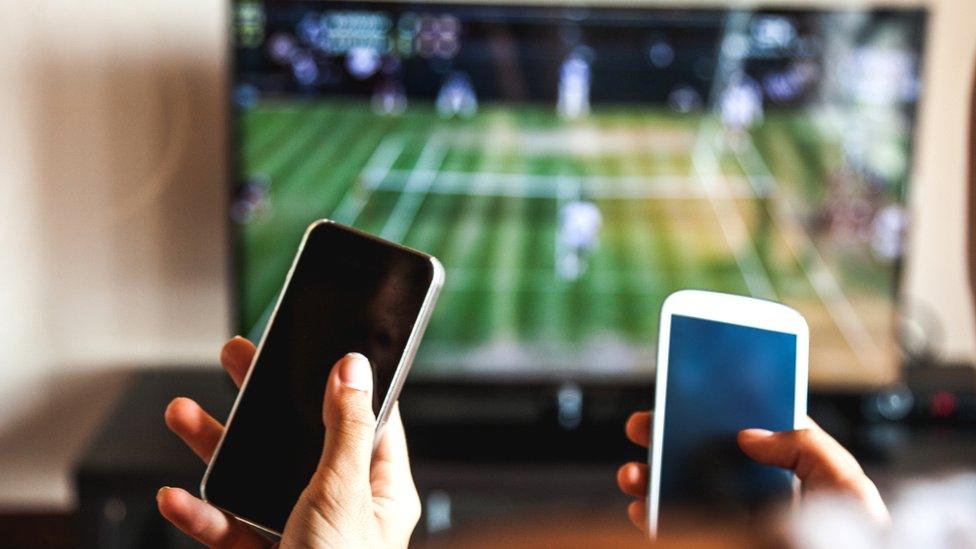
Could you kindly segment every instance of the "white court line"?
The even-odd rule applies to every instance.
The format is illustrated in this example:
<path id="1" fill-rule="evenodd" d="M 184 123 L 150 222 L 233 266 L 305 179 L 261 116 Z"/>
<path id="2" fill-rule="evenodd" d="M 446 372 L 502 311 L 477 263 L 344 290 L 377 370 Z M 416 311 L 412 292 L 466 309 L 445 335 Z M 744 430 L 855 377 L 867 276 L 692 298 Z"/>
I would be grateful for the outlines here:
<path id="1" fill-rule="evenodd" d="M 629 269 L 600 269 L 601 277 L 590 279 L 586 292 L 610 295 L 637 295 L 660 296 L 662 288 L 645 284 L 646 271 Z M 566 291 L 564 286 L 552 283 L 553 271 L 547 268 L 529 269 L 519 268 L 517 277 L 495 277 L 491 288 L 492 292 L 507 293 L 531 292 L 538 293 L 562 293 Z M 452 292 L 485 292 L 485 280 L 493 277 L 493 270 L 466 267 L 447 268 L 446 273 L 452 282 Z M 558 282 L 567 282 L 560 278 Z M 515 271 L 509 268 L 504 271 Z M 621 281 L 628 282 L 621 285 Z"/>
<path id="2" fill-rule="evenodd" d="M 353 225 L 368 201 L 374 188 L 365 180 L 362 189 L 356 184 L 350 186 L 343 198 L 332 214 L 333 220 L 348 225 Z M 386 174 L 390 172 L 394 164 L 405 148 L 405 140 L 401 138 L 393 138 L 386 136 L 368 160 L 363 173 Z"/>
<path id="3" fill-rule="evenodd" d="M 759 259 L 759 255 L 750 236 L 745 222 L 736 206 L 728 198 L 726 193 L 716 192 L 716 184 L 725 185 L 717 160 L 707 140 L 716 138 L 716 132 L 712 131 L 712 125 L 703 120 L 692 158 L 693 168 L 698 175 L 702 185 L 705 190 L 726 240 L 742 273 L 748 289 L 752 296 L 776 300 L 776 294 L 765 268 Z"/>
<path id="4" fill-rule="evenodd" d="M 368 200 L 371 189 L 367 188 L 364 195 L 357 194 L 355 183 L 346 192 L 340 203 L 332 213 L 331 218 L 335 221 L 348 225 L 353 225 Z M 400 138 L 392 139 L 388 136 L 382 140 L 380 145 L 367 162 L 367 169 L 380 170 L 384 167 L 388 172 L 404 149 L 404 140 Z M 258 318 L 255 326 L 264 326 L 278 300 L 277 291 Z M 249 335 L 253 341 L 260 337 L 261 332 L 251 332 Z"/>
<path id="5" fill-rule="evenodd" d="M 391 241 L 401 243 L 412 225 L 429 190 L 437 174 L 437 170 L 444 162 L 449 150 L 439 139 L 429 139 L 424 145 L 420 155 L 415 164 L 416 170 L 408 178 L 401 193 L 380 234 L 384 238 Z"/>
<path id="6" fill-rule="evenodd" d="M 449 248 L 445 251 L 444 256 L 453 258 L 452 264 L 463 265 L 469 263 L 469 258 L 478 250 L 477 241 L 484 230 L 485 220 L 488 216 L 486 210 L 489 205 L 487 200 L 468 200 L 458 207 L 463 208 L 458 216 L 459 221 L 451 228 L 452 237 L 449 242 Z M 479 166 L 499 164 L 498 153 L 485 146 L 479 153 L 478 158 Z M 474 189 L 479 189 L 482 183 L 476 177 L 472 184 Z M 483 196 L 476 192 L 472 196 Z"/>
<path id="7" fill-rule="evenodd" d="M 772 220 L 777 232 L 781 234 L 797 264 L 802 267 L 801 255 L 792 241 L 785 227 L 792 227 L 802 240 L 804 251 L 808 251 L 812 264 L 809 269 L 802 269 L 840 331 L 863 365 L 868 366 L 873 363 L 865 357 L 876 356 L 882 353 L 880 347 L 844 293 L 839 283 L 805 227 L 797 221 L 799 218 L 788 198 L 780 191 L 772 193 L 774 204 Z M 748 158 L 736 150 L 735 156 L 753 187 L 761 189 L 779 188 L 780 184 L 772 174 L 759 152 L 755 147 L 752 139 L 748 137 Z"/>
<path id="8" fill-rule="evenodd" d="M 727 178 L 726 185 L 710 194 L 698 183 L 699 177 L 657 176 L 548 175 L 523 174 L 510 172 L 468 172 L 425 170 L 383 170 L 379 168 L 364 173 L 366 186 L 376 190 L 407 192 L 409 178 L 417 176 L 430 177 L 433 181 L 425 193 L 521 198 L 561 198 L 564 186 L 570 184 L 588 197 L 611 199 L 705 199 L 719 195 L 724 198 L 754 198 L 755 196 L 748 183 L 743 178 Z"/>
<path id="9" fill-rule="evenodd" d="M 264 155 L 263 159 L 253 171 L 257 173 L 277 174 L 281 172 L 283 166 L 291 162 L 294 156 L 310 143 L 314 141 L 318 132 L 334 118 L 328 110 L 310 113 L 307 121 L 297 128 L 282 145 Z"/>

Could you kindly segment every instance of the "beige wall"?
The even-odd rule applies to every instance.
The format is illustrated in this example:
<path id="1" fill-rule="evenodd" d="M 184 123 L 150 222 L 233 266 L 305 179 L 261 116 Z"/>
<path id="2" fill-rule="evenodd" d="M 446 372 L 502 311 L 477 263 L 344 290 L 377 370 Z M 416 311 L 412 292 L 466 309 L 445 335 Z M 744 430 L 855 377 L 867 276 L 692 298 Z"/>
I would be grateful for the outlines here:
<path id="1" fill-rule="evenodd" d="M 911 200 L 916 209 L 906 273 L 905 292 L 909 298 L 939 316 L 944 334 L 941 352 L 946 359 L 976 361 L 976 328 L 974 324 L 973 301 L 967 282 L 966 256 L 967 220 L 966 215 L 967 187 L 967 142 L 969 118 L 968 112 L 976 53 L 976 0 L 940 0 L 934 2 L 935 10 L 930 22 L 928 51 L 925 61 L 925 76 L 929 83 L 922 100 L 915 172 Z"/>
<path id="2" fill-rule="evenodd" d="M 0 497 L 0 507 L 26 505 L 63 506 L 71 504 L 66 467 L 119 387 L 119 367 L 213 361 L 219 343 L 227 333 L 222 194 L 224 9 L 222 1 L 174 0 L 166 2 L 38 0 L 0 3 L 0 224 Z M 964 275 L 964 106 L 976 50 L 976 3 L 972 0 L 936 0 L 926 69 L 929 80 L 923 104 L 918 168 L 913 200 L 918 207 L 907 292 L 941 313 L 948 333 L 945 350 L 951 358 L 976 358 L 976 332 Z"/>
<path id="3" fill-rule="evenodd" d="M 37 2 L 0 2 L 0 203 L 0 324 L 0 506 L 27 503 L 64 505 L 69 497 L 65 468 L 119 385 L 116 372 L 122 367 L 212 361 L 227 330 L 222 195 L 224 3 L 183 0 L 150 3 L 113 0 L 82 2 L 45 0 Z"/>

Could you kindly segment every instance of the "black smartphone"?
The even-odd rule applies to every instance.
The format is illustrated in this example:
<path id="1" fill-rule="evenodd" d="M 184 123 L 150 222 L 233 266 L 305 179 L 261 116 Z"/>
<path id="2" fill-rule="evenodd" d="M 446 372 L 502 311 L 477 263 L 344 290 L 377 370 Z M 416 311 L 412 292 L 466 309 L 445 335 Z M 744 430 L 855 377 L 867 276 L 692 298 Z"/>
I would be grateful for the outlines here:
<path id="1" fill-rule="evenodd" d="M 433 257 L 323 219 L 307 229 L 227 422 L 225 432 L 204 474 L 200 491 L 204 500 L 265 531 L 280 535 L 295 503 L 313 475 L 323 447 L 325 431 L 322 419 L 324 391 L 332 366 L 348 352 L 359 352 L 370 360 L 374 378 L 373 405 L 379 431 L 397 399 L 445 277 L 442 266 Z"/>

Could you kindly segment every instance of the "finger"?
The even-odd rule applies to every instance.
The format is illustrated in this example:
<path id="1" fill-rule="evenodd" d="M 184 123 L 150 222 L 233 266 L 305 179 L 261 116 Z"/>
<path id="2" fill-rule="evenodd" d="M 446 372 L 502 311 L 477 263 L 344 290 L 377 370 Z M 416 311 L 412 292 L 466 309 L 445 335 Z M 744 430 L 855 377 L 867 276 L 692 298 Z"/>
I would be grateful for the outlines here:
<path id="1" fill-rule="evenodd" d="M 220 357 L 221 364 L 231 377 L 237 387 L 241 386 L 253 359 L 256 349 L 253 343 L 247 339 L 240 336 L 236 336 L 224 344 L 221 350 Z"/>
<path id="2" fill-rule="evenodd" d="M 412 477 L 405 434 L 399 412 L 398 402 L 394 404 L 386 424 L 378 434 L 379 439 L 372 457 L 370 476 L 371 491 L 374 503 L 400 519 L 394 522 L 410 529 L 405 533 L 408 538 L 421 515 L 421 503 Z"/>
<path id="3" fill-rule="evenodd" d="M 407 441 L 399 411 L 398 403 L 394 403 L 388 420 L 378 435 L 379 439 L 372 457 L 373 467 L 377 472 L 392 474 L 392 480 L 401 479 L 412 480 Z"/>
<path id="4" fill-rule="evenodd" d="M 223 432 L 223 426 L 206 412 L 192 399 L 181 397 L 170 402 L 164 413 L 165 421 L 170 430 L 176 434 L 205 462 L 209 462 L 218 444 Z"/>
<path id="5" fill-rule="evenodd" d="M 271 545 L 247 526 L 181 489 L 164 487 L 157 494 L 157 505 L 161 514 L 176 527 L 199 542 L 210 547 L 258 548 Z"/>
<path id="6" fill-rule="evenodd" d="M 777 466 L 792 470 L 801 479 L 805 490 L 832 490 L 852 495 L 863 503 L 868 514 L 880 522 L 888 522 L 888 511 L 875 485 L 865 474 L 855 458 L 841 445 L 827 433 L 811 422 L 809 428 L 775 433 L 761 429 L 748 429 L 738 433 L 738 444 L 745 454 L 759 463 Z"/>
<path id="7" fill-rule="evenodd" d="M 648 485 L 648 465 L 636 462 L 631 462 L 625 464 L 618 469 L 617 476 L 617 483 L 622 492 L 628 495 L 638 498 L 643 498 L 647 495 Z"/>
<path id="8" fill-rule="evenodd" d="M 628 439 L 637 444 L 644 447 L 648 447 L 650 439 L 651 417 L 651 412 L 636 412 L 629 417 L 626 423 L 625 430 Z"/>
<path id="9" fill-rule="evenodd" d="M 345 487 L 368 490 L 370 465 L 375 433 L 375 419 L 372 408 L 373 372 L 367 359 L 361 354 L 351 353 L 340 359 L 330 374 L 324 399 L 325 445 L 320 467 L 333 474 L 321 478 L 333 481 L 341 480 Z"/>
<path id="10" fill-rule="evenodd" d="M 628 516 L 630 520 L 637 528 L 646 533 L 647 529 L 647 510 L 645 502 L 643 500 L 639 500 L 630 503 L 628 507 Z"/>
<path id="11" fill-rule="evenodd" d="M 748 429 L 741 431 L 738 435 L 739 446 L 746 455 L 758 462 L 793 470 L 800 479 L 815 489 L 821 484 L 834 484 L 839 480 L 864 474 L 857 461 L 844 448 L 825 432 L 818 428 L 811 428 L 773 433 L 762 429 Z"/>

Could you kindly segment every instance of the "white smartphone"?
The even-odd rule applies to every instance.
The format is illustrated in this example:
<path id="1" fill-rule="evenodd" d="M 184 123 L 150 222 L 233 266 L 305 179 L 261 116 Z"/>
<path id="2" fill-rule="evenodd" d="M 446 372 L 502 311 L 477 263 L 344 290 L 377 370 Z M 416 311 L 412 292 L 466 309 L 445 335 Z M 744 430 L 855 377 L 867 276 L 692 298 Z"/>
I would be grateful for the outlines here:
<path id="1" fill-rule="evenodd" d="M 652 537 L 681 529 L 687 519 L 705 515 L 711 519 L 746 520 L 777 502 L 795 500 L 800 485 L 792 472 L 751 462 L 739 449 L 736 440 L 737 432 L 750 427 L 778 431 L 802 428 L 806 419 L 809 333 L 807 323 L 798 312 L 780 303 L 707 291 L 685 290 L 670 295 L 663 305 L 660 322 L 654 410 L 649 456 L 648 531 Z"/>
<path id="2" fill-rule="evenodd" d="M 324 391 L 332 365 L 347 352 L 360 352 L 370 360 L 374 378 L 373 407 L 377 417 L 377 430 L 381 429 L 398 397 L 444 280 L 444 270 L 435 258 L 327 220 L 316 221 L 307 229 L 226 425 L 226 429 L 204 475 L 200 490 L 202 498 L 245 522 L 276 535 L 282 531 L 291 510 L 317 467 L 325 434 L 322 418 Z"/>

